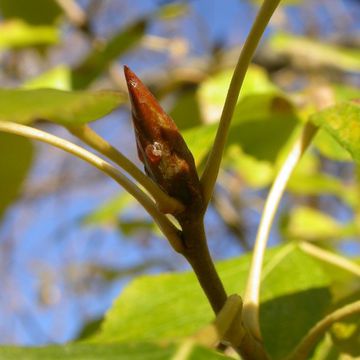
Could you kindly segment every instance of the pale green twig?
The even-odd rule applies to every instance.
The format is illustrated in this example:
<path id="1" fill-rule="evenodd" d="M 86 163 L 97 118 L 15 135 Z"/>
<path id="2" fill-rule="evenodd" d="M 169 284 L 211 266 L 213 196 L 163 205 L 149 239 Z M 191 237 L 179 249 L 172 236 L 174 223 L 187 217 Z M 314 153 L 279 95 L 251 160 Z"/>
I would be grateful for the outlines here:
<path id="1" fill-rule="evenodd" d="M 201 182 L 203 190 L 205 204 L 208 204 L 212 195 L 219 169 L 223 153 L 227 138 L 229 128 L 239 94 L 248 66 L 269 21 L 280 1 L 281 0 L 264 0 L 251 29 L 242 50 L 231 81 L 220 120 L 219 125 L 213 146 L 206 163 L 204 171 L 201 177 Z"/>
<path id="2" fill-rule="evenodd" d="M 27 126 L 10 122 L 0 121 L 0 131 L 11 133 L 37 140 L 47 143 L 63 150 L 87 162 L 105 173 L 111 177 L 117 182 L 137 200 L 147 211 L 153 218 L 174 249 L 178 252 L 182 252 L 183 247 L 176 228 L 165 215 L 160 212 L 150 197 L 146 194 L 135 184 L 125 176 L 116 168 L 112 165 L 99 157 L 77 145 L 66 140 L 40 130 Z"/>
<path id="3" fill-rule="evenodd" d="M 250 269 L 248 277 L 246 289 L 244 297 L 243 320 L 245 324 L 255 337 L 261 338 L 259 322 L 259 295 L 261 278 L 261 274 L 263 259 L 272 223 L 281 198 L 287 183 L 295 167 L 311 141 L 317 130 L 315 126 L 308 122 L 305 126 L 300 136 L 290 150 L 288 155 L 283 164 L 272 186 L 267 198 L 258 230 Z"/>
<path id="4" fill-rule="evenodd" d="M 160 211 L 164 213 L 169 213 L 173 214 L 178 213 L 184 210 L 184 205 L 177 200 L 168 195 L 154 182 L 150 178 L 140 171 L 138 167 L 104 139 L 87 125 L 80 126 L 66 127 L 70 132 L 100 153 L 104 155 L 122 168 L 147 190 L 155 200 Z"/>
<path id="5" fill-rule="evenodd" d="M 350 316 L 360 313 L 360 301 L 356 301 L 341 308 L 336 310 L 319 321 L 305 336 L 289 357 L 287 357 L 287 360 L 304 360 L 309 359 L 309 354 L 316 344 L 320 338 L 334 323 L 343 319 Z"/>
<path id="6" fill-rule="evenodd" d="M 318 258 L 318 259 L 338 267 L 343 269 L 355 275 L 360 277 L 360 266 L 357 264 L 342 256 L 323 249 L 308 242 L 300 242 L 299 245 L 300 249 L 312 256 Z"/>

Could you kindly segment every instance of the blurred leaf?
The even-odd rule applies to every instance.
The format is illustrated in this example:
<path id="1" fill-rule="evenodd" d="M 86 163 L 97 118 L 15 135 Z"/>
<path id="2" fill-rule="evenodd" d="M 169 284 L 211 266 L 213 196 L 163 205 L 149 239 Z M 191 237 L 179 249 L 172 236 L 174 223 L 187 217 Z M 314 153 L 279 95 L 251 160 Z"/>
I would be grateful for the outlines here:
<path id="1" fill-rule="evenodd" d="M 346 71 L 360 71 L 360 51 L 357 49 L 349 49 L 338 46 L 324 44 L 308 38 L 285 34 L 277 33 L 271 37 L 270 42 L 271 48 L 278 52 L 291 56 L 298 65 L 302 66 L 307 65 L 310 67 L 331 67 L 340 69 Z"/>
<path id="2" fill-rule="evenodd" d="M 200 110 L 196 95 L 196 88 L 186 89 L 186 90 L 182 92 L 176 100 L 176 102 L 173 107 L 169 114 L 173 118 L 179 129 L 183 130 L 189 128 L 200 125 L 202 123 Z"/>
<path id="3" fill-rule="evenodd" d="M 313 142 L 321 154 L 333 160 L 338 161 L 351 161 L 351 157 L 349 153 L 328 133 L 326 131 L 320 130 L 317 134 Z"/>
<path id="4" fill-rule="evenodd" d="M 149 231 L 153 232 L 154 231 L 156 227 L 154 222 L 150 219 L 120 219 L 118 222 L 118 227 L 125 236 L 131 236 L 139 232 L 140 231 Z"/>
<path id="5" fill-rule="evenodd" d="M 0 89 L 0 120 L 11 121 L 24 124 L 28 124 L 39 119 L 44 119 L 64 125 L 72 125 L 83 124 L 95 120 L 104 116 L 116 108 L 123 100 L 120 94 L 114 91 L 82 92 L 69 92 L 51 89 L 25 90 L 21 89 Z"/>
<path id="6" fill-rule="evenodd" d="M 297 117 L 293 114 L 291 105 L 285 99 L 273 94 L 264 94 L 260 95 L 250 95 L 242 99 L 236 107 L 226 146 L 235 145 L 239 146 L 244 153 L 251 156 L 258 161 L 263 161 L 274 162 L 279 152 L 286 143 L 296 126 L 298 121 Z M 195 158 L 197 165 L 199 165 L 207 154 L 213 144 L 218 124 L 211 124 L 189 129 L 183 132 L 184 137 Z"/>
<path id="7" fill-rule="evenodd" d="M 177 2 L 173 2 L 175 3 L 170 3 L 162 6 L 158 12 L 157 17 L 161 20 L 173 21 L 175 19 L 186 15 L 189 11 L 189 5 L 185 3 Z"/>
<path id="8" fill-rule="evenodd" d="M 172 359 L 177 353 L 181 345 L 167 344 L 161 344 L 134 342 L 129 344 L 103 345 L 73 344 L 69 344 L 61 346 L 55 346 L 55 345 L 38 348 L 7 346 L 0 347 L 0 358 L 3 360 L 49 360 L 60 359 L 83 360 L 141 360 L 163 360 Z M 188 354 L 181 358 L 184 360 L 212 360 L 231 359 L 212 350 L 203 348 L 195 345 L 191 348 L 190 346 Z"/>
<path id="9" fill-rule="evenodd" d="M 308 241 L 315 241 L 327 239 L 338 239 L 342 237 L 354 235 L 354 230 L 356 233 L 356 228 L 350 224 L 348 225 L 344 225 L 336 221 L 336 219 L 318 210 L 307 207 L 298 207 L 290 212 L 285 219 L 284 227 L 284 231 L 287 237 L 297 239 Z"/>
<path id="10" fill-rule="evenodd" d="M 93 225 L 116 224 L 118 223 L 118 219 L 120 215 L 124 210 L 128 208 L 130 204 L 134 202 L 133 197 L 129 193 L 124 191 L 99 207 L 89 214 L 82 220 L 84 224 L 89 225 Z"/>
<path id="11" fill-rule="evenodd" d="M 0 10 L 4 18 L 19 18 L 31 24 L 39 25 L 41 24 L 45 25 L 49 24 L 53 24 L 58 17 L 61 13 L 61 10 L 54 0 L 30 0 L 32 1 L 24 0 L 0 0 Z"/>
<path id="12" fill-rule="evenodd" d="M 107 313 L 100 335 L 92 341 L 116 342 L 120 341 L 127 342 L 135 340 L 172 339 L 190 335 L 213 319 L 211 309 L 193 273 L 180 273 L 176 274 L 163 274 L 155 276 L 144 276 L 137 279 L 128 286 Z M 261 301 L 261 316 L 262 326 L 265 342 L 271 354 L 277 359 L 286 354 L 304 334 L 323 314 L 329 303 L 328 278 L 317 263 L 292 245 L 280 247 L 267 251 L 263 275 Z M 239 258 L 220 262 L 217 266 L 219 273 L 225 284 L 229 294 L 243 292 L 250 262 L 250 255 Z M 296 317 L 288 316 L 296 312 Z"/>
<path id="13" fill-rule="evenodd" d="M 63 90 L 71 90 L 71 76 L 70 69 L 64 65 L 60 65 L 50 70 L 45 72 L 34 78 L 27 80 L 23 85 L 24 88 L 29 89 L 50 88 L 52 89 Z"/>
<path id="14" fill-rule="evenodd" d="M 329 133 L 334 138 L 351 154 L 355 161 L 360 162 L 360 103 L 352 102 L 344 102 L 314 114 L 310 118 L 315 124 L 321 127 Z"/>
<path id="15" fill-rule="evenodd" d="M 230 83 L 233 72 L 233 69 L 229 69 L 220 72 L 208 78 L 207 80 L 203 81 L 199 87 L 198 92 L 199 101 L 204 118 L 209 122 L 219 121 L 220 117 Z M 271 83 L 266 74 L 265 70 L 257 66 L 251 65 L 246 74 L 240 94 L 239 101 L 246 96 L 250 95 L 274 93 L 279 92 L 273 83 Z M 253 110 L 260 109 L 258 108 L 254 108 Z"/>
<path id="16" fill-rule="evenodd" d="M 273 179 L 274 173 L 274 167 L 271 162 L 258 160 L 251 156 L 244 153 L 239 146 L 229 146 L 225 157 L 223 162 L 224 166 L 229 168 L 234 171 L 236 171 L 249 186 L 254 187 L 264 187 L 270 184 Z"/>
<path id="17" fill-rule="evenodd" d="M 98 44 L 92 52 L 86 57 L 82 63 L 73 70 L 72 77 L 72 84 L 74 89 L 80 89 L 85 88 L 89 85 L 99 76 L 103 73 L 110 64 L 139 43 L 145 33 L 146 25 L 146 20 L 141 20 L 123 29 L 122 29 L 116 34 L 105 44 Z"/>
<path id="18" fill-rule="evenodd" d="M 0 49 L 23 47 L 38 45 L 49 44 L 56 44 L 59 40 L 59 33 L 58 29 L 52 26 L 37 26 L 29 25 L 24 22 L 20 20 L 10 20 L 5 22 L 0 23 Z"/>
<path id="19" fill-rule="evenodd" d="M 0 218 L 4 215 L 6 208 L 14 202 L 19 194 L 22 185 L 27 175 L 33 160 L 33 146 L 29 140 L 18 136 L 2 133 L 0 131 Z"/>

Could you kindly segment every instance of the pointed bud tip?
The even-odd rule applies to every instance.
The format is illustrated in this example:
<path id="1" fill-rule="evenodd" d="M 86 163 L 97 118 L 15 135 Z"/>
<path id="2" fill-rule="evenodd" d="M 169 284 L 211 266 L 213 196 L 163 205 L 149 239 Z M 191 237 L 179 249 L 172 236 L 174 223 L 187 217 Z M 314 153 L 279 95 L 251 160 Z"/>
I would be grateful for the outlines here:
<path id="1" fill-rule="evenodd" d="M 140 81 L 133 71 L 128 67 L 129 66 L 124 65 L 124 73 L 126 81 L 127 84 L 129 88 L 131 87 L 135 88 Z"/>

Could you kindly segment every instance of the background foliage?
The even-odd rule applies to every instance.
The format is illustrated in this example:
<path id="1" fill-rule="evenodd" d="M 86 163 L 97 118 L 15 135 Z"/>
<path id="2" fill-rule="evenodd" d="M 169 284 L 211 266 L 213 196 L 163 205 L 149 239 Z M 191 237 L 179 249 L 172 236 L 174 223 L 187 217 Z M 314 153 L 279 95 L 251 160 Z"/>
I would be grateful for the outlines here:
<path id="1" fill-rule="evenodd" d="M 206 221 L 211 250 L 215 259 L 225 259 L 251 249 L 267 190 L 299 128 L 308 117 L 323 127 L 292 177 L 271 237 L 271 243 L 278 246 L 268 252 L 263 278 L 261 318 L 265 344 L 275 359 L 284 357 L 312 325 L 330 310 L 359 297 L 360 281 L 355 275 L 312 258 L 296 244 L 309 240 L 322 248 L 344 254 L 360 264 L 359 228 L 359 105 L 351 100 L 359 97 L 360 75 L 359 29 L 360 9 L 358 1 L 286 1 L 277 12 L 249 70 L 237 105 L 218 183 Z M 179 338 L 189 337 L 212 319 L 211 311 L 191 273 L 167 273 L 186 268 L 184 261 L 170 250 L 145 212 L 109 179 L 70 156 L 48 146 L 0 133 L 0 276 L 3 284 L 0 299 L 0 335 L 3 344 L 37 345 L 89 337 L 92 344 L 79 344 L 28 351 L 18 348 L 0 347 L 1 358 L 42 357 L 96 358 L 97 346 L 104 359 L 120 352 L 126 359 L 146 352 L 151 359 L 170 357 L 180 351 Z M 79 8 L 66 9 L 59 1 L 46 0 L 26 1 L 0 0 L 0 49 L 0 119 L 30 124 L 76 141 L 63 128 L 46 120 L 62 125 L 87 122 L 102 118 L 91 125 L 138 164 L 121 66 L 128 63 L 154 92 L 182 130 L 201 170 L 213 140 L 234 64 L 257 8 L 257 2 L 215 0 L 211 2 L 189 1 L 78 1 Z M 320 344 L 313 359 L 360 355 L 359 319 L 351 319 L 336 327 Z M 219 271 L 229 291 L 242 294 L 249 262 L 247 255 L 218 263 Z M 189 353 L 189 360 L 222 356 L 195 346 Z M 118 342 L 104 351 L 103 342 Z M 142 276 L 129 283 L 137 274 L 166 273 Z"/>

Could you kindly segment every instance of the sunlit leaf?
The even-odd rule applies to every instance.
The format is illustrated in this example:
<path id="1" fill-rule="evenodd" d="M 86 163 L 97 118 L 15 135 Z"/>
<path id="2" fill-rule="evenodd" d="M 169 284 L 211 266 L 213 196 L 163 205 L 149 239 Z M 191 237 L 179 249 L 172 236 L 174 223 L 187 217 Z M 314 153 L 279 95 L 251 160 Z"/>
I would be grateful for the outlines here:
<path id="1" fill-rule="evenodd" d="M 122 29 L 107 42 L 103 44 L 99 44 L 73 71 L 72 76 L 72 84 L 74 89 L 81 89 L 86 87 L 104 72 L 110 64 L 126 52 L 138 44 L 145 32 L 146 25 L 146 21 L 142 20 L 132 24 L 126 28 Z"/>
<path id="2" fill-rule="evenodd" d="M 18 136 L 2 133 L 0 131 L 0 218 L 3 216 L 6 209 L 10 205 L 16 200 L 20 192 L 21 187 L 31 166 L 33 157 L 33 146 L 29 140 Z"/>
<path id="3" fill-rule="evenodd" d="M 334 138 L 351 154 L 355 161 L 360 162 L 360 102 L 350 101 L 348 102 L 341 103 L 330 108 L 326 109 L 311 116 L 311 120 L 317 125 L 320 126 L 330 134 Z"/>
<path id="4" fill-rule="evenodd" d="M 35 89 L 48 88 L 60 90 L 71 90 L 71 76 L 70 69 L 64 65 L 60 65 L 34 78 L 27 80 L 23 85 L 24 88 L 29 89 Z"/>
<path id="5" fill-rule="evenodd" d="M 116 108 L 123 100 L 122 96 L 118 93 L 114 91 L 82 92 L 69 92 L 51 89 L 25 90 L 21 89 L 0 89 L 0 120 L 12 121 L 18 123 L 27 124 L 39 119 L 46 119 L 60 124 L 67 125 L 83 124 L 95 120 L 104 116 Z"/>
<path id="6" fill-rule="evenodd" d="M 229 86 L 233 72 L 234 70 L 230 69 L 217 73 L 201 83 L 198 90 L 198 95 L 202 113 L 207 122 L 213 122 L 219 120 Z M 253 65 L 248 68 L 240 94 L 239 100 L 248 95 L 279 92 L 273 83 L 271 83 L 267 76 L 265 71 L 261 68 Z M 253 109 L 259 109 L 258 107 Z"/>
<path id="7" fill-rule="evenodd" d="M 40 25 L 53 24 L 58 17 L 61 13 L 61 8 L 57 5 L 56 1 L 50 0 L 34 0 L 30 1 L 26 0 L 0 0 L 0 9 L 1 13 L 4 18 L 19 18 L 31 24 Z"/>
<path id="8" fill-rule="evenodd" d="M 99 338 L 92 340 L 109 342 L 159 339 L 175 339 L 190 335 L 213 319 L 211 309 L 193 273 L 181 273 L 179 274 L 163 274 L 155 276 L 144 276 L 137 279 L 126 288 L 107 314 Z M 294 346 L 299 339 L 323 314 L 330 300 L 327 288 L 329 284 L 328 278 L 319 265 L 309 257 L 293 246 L 284 246 L 267 252 L 262 283 L 261 306 L 261 315 L 262 327 L 266 346 L 275 359 L 281 358 Z M 243 257 L 219 263 L 217 267 L 229 293 L 238 293 L 242 294 L 249 267 L 250 256 Z M 288 316 L 296 312 L 296 316 Z"/>
<path id="9" fill-rule="evenodd" d="M 54 44 L 58 42 L 59 38 L 59 32 L 57 28 L 50 26 L 35 26 L 27 24 L 25 22 L 18 20 L 10 20 L 0 24 L 0 49 L 23 47 L 38 45 L 50 44 Z"/>

